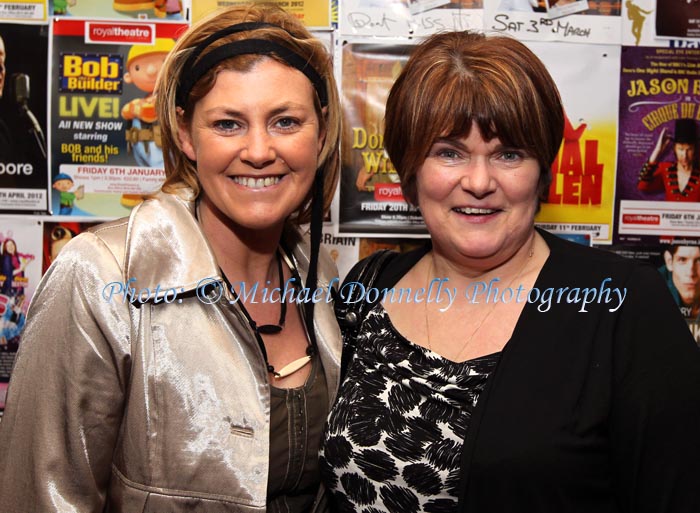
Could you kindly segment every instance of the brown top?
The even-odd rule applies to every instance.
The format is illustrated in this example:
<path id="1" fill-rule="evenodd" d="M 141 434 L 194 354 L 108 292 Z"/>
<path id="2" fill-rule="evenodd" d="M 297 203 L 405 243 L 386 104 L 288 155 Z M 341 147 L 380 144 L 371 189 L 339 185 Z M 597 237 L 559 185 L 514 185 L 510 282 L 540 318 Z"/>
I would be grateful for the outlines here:
<path id="1" fill-rule="evenodd" d="M 318 465 L 318 454 L 321 435 L 328 411 L 328 395 L 325 376 L 320 359 L 315 356 L 311 372 L 304 386 L 290 389 L 271 387 L 270 454 L 270 462 L 268 480 L 268 513 L 298 513 L 310 510 L 314 502 L 320 481 Z"/>

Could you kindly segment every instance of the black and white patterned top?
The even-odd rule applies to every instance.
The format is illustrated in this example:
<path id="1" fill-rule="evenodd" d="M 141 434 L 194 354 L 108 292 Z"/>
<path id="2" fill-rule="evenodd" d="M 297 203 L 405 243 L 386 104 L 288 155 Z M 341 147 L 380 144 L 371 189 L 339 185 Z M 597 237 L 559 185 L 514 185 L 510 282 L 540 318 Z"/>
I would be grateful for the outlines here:
<path id="1" fill-rule="evenodd" d="M 358 333 L 357 350 L 330 414 L 322 442 L 320 464 L 322 478 L 330 491 L 334 511 L 372 513 L 411 513 L 420 511 L 442 513 L 456 511 L 462 445 L 472 411 L 489 375 L 497 363 L 500 352 L 459 363 L 450 361 L 424 347 L 411 343 L 395 329 L 382 305 L 378 303 L 367 315 Z"/>

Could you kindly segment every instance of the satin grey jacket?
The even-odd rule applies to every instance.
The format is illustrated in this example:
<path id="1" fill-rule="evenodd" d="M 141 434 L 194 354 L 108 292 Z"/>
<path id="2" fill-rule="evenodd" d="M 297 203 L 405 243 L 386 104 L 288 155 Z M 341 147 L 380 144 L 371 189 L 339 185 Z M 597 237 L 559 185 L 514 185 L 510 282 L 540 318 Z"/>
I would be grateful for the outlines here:
<path id="1" fill-rule="evenodd" d="M 130 217 L 105 224 L 70 241 L 44 276 L 32 301 L 8 393 L 7 407 L 0 428 L 0 508 L 4 513 L 95 512 L 265 512 L 268 465 L 270 403 L 268 378 L 263 358 L 249 326 L 237 306 L 228 304 L 228 290 L 217 303 L 198 295 L 198 285 L 204 279 L 221 280 L 219 268 L 193 214 L 194 203 L 183 197 L 163 193 L 135 208 Z M 339 380 L 340 336 L 331 304 L 321 300 L 315 307 L 315 331 L 332 404 Z M 303 281 L 307 275 L 308 247 L 297 233 L 287 233 L 288 243 Z M 327 288 L 337 270 L 325 253 L 319 261 L 319 287 Z M 118 289 L 126 284 L 138 294 L 130 298 Z"/>

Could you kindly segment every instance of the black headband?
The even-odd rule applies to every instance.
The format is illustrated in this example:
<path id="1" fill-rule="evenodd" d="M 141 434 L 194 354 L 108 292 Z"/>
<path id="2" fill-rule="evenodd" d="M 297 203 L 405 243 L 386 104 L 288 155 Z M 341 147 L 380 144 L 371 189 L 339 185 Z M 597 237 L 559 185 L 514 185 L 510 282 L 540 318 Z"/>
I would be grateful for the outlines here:
<path id="1" fill-rule="evenodd" d="M 327 106 L 328 100 L 325 82 L 309 62 L 292 50 L 271 40 L 259 39 L 245 39 L 225 44 L 209 52 L 194 66 L 194 62 L 211 43 L 227 35 L 267 27 L 283 28 L 273 24 L 258 22 L 246 22 L 228 27 L 212 34 L 195 47 L 183 66 L 183 73 L 179 82 L 176 94 L 176 104 L 184 108 L 190 91 L 199 79 L 216 64 L 230 57 L 249 54 L 274 55 L 301 72 L 310 80 L 318 96 L 321 106 Z"/>

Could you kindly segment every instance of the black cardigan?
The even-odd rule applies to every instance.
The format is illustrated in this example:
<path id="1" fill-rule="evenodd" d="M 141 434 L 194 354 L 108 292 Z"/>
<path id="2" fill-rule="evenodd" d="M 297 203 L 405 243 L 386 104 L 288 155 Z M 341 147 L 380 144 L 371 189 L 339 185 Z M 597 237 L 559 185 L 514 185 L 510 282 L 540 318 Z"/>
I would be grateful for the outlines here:
<path id="1" fill-rule="evenodd" d="M 534 286 L 541 291 L 551 288 L 599 288 L 606 277 L 605 287 L 628 288 L 622 307 L 611 313 L 618 301 L 588 305 L 587 312 L 580 312 L 581 304 L 565 303 L 566 294 L 546 312 L 538 311 L 539 302 L 527 303 L 477 405 L 464 442 L 459 511 L 467 513 L 516 513 L 700 512 L 700 352 L 659 273 L 653 267 L 604 251 L 577 245 L 540 230 L 551 252 Z M 378 279 L 377 288 L 391 287 L 429 250 L 429 246 L 396 257 Z"/>

